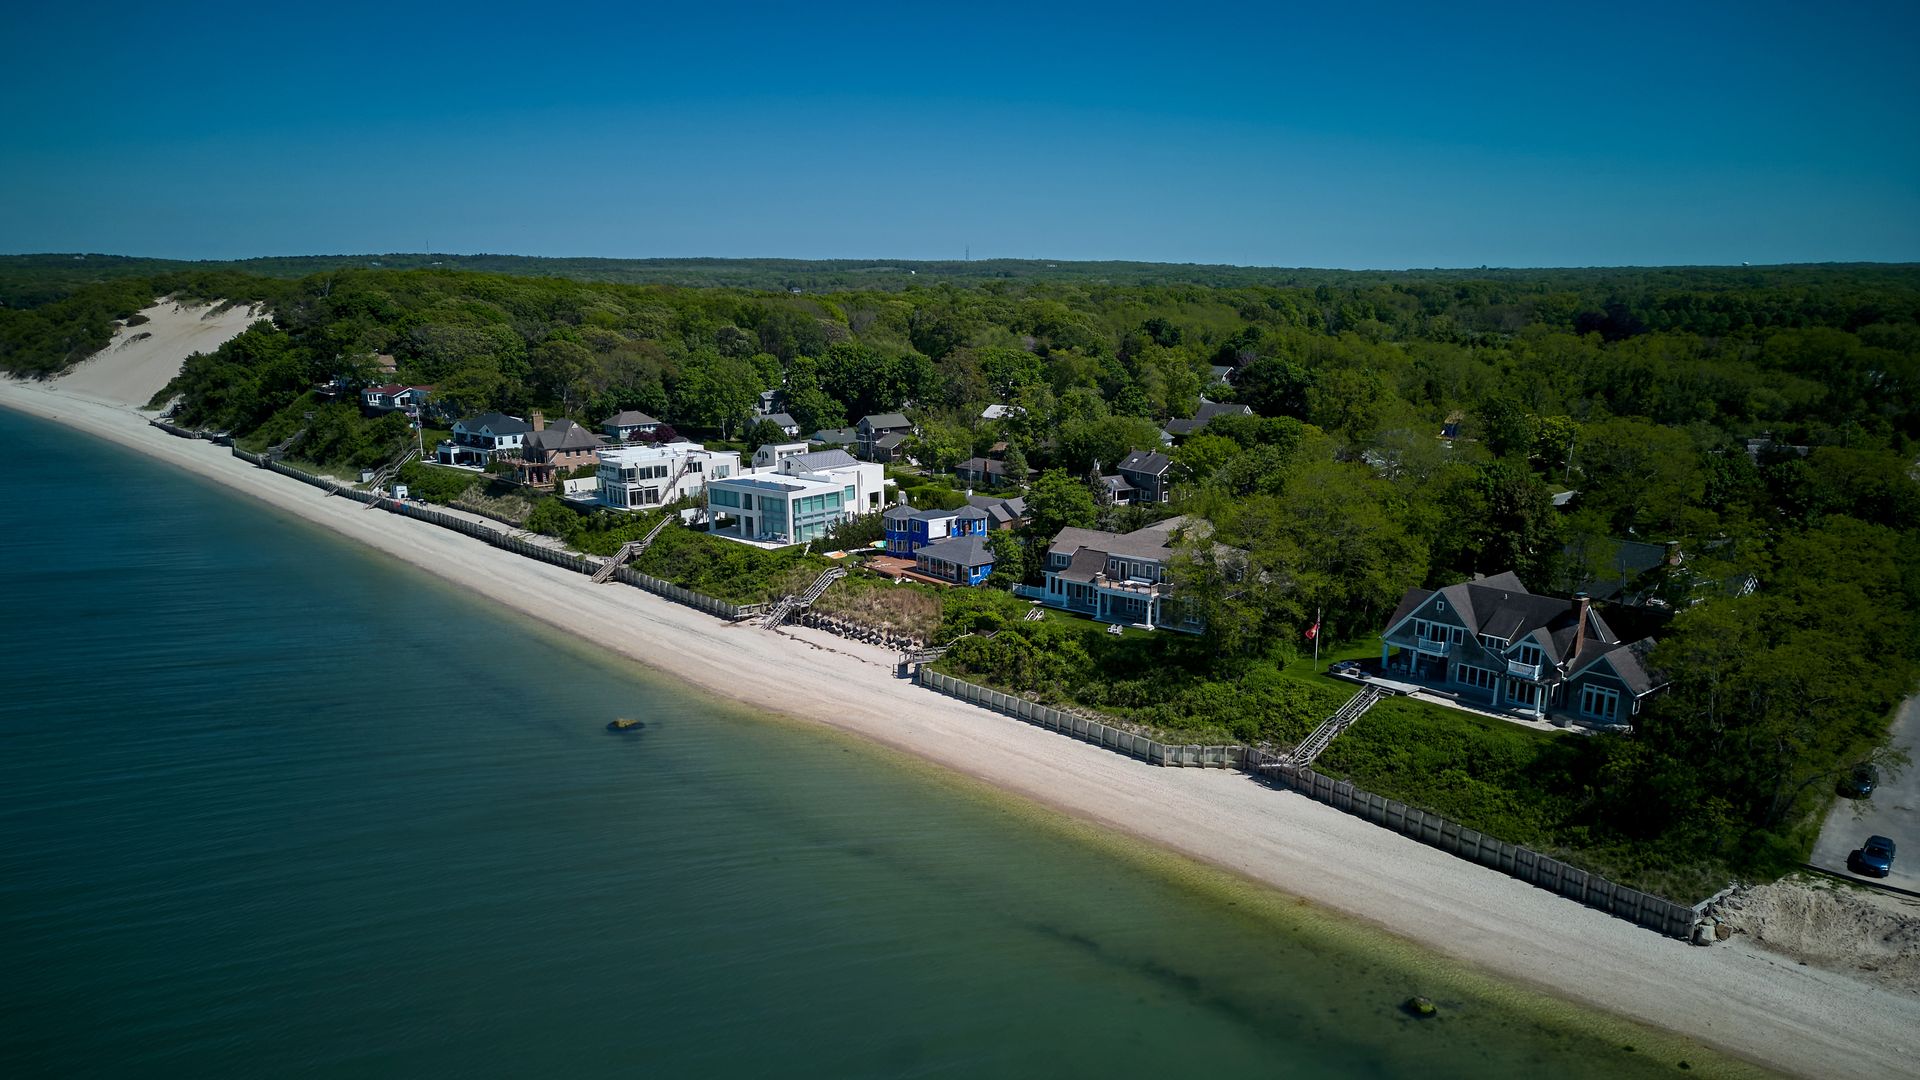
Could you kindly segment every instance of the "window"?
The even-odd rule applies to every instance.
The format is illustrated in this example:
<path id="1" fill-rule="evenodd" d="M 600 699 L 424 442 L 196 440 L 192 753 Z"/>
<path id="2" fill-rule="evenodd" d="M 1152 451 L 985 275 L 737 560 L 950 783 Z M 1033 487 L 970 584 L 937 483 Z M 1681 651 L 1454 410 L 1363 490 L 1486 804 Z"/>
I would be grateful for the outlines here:
<path id="1" fill-rule="evenodd" d="M 1540 647 L 1530 642 L 1519 646 L 1514 658 L 1520 663 L 1528 665 L 1538 665 L 1542 663 L 1544 655 Z"/>
<path id="2" fill-rule="evenodd" d="M 1532 707 L 1537 704 L 1540 690 L 1538 684 L 1520 681 L 1509 681 L 1505 690 L 1507 701 L 1512 704 L 1528 707 Z"/>
<path id="3" fill-rule="evenodd" d="M 1489 634 L 1480 634 L 1479 639 L 1480 644 L 1487 649 L 1498 652 L 1506 648 L 1508 642 L 1504 640 Z"/>
<path id="4" fill-rule="evenodd" d="M 1492 670 L 1464 664 L 1455 666 L 1454 679 L 1458 683 L 1484 690 L 1492 689 L 1496 681 L 1496 673 Z"/>
<path id="5" fill-rule="evenodd" d="M 1603 720 L 1614 720 L 1617 715 L 1619 694 L 1610 688 L 1592 685 L 1582 687 L 1580 709 L 1583 714 Z"/>

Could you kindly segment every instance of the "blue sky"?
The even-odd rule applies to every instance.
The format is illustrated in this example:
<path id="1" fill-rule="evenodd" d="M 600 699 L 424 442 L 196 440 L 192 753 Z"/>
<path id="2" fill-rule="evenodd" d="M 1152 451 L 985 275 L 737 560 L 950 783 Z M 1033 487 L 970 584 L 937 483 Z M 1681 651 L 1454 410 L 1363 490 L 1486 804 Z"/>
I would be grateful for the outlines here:
<path id="1" fill-rule="evenodd" d="M 958 258 L 1029 257 L 1367 268 L 1920 260 L 1920 4 L 1290 5 L 676 5 L 564 3 L 512 5 L 430 5 L 7 5 L 0 20 L 0 252 L 87 251 L 198 258 L 418 250 L 619 257 Z"/>

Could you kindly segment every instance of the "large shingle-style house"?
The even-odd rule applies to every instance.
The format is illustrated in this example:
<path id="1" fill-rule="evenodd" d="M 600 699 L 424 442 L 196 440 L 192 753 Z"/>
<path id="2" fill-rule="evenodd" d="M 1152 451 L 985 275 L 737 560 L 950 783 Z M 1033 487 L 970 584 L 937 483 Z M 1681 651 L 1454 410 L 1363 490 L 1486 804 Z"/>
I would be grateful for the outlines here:
<path id="1" fill-rule="evenodd" d="M 982 534 L 967 534 L 954 536 L 927 544 L 915 551 L 916 569 L 920 574 L 957 585 L 972 587 L 984 585 L 992 573 L 994 558 Z"/>
<path id="2" fill-rule="evenodd" d="M 711 481 L 707 487 L 708 512 L 713 534 L 732 538 L 779 543 L 799 543 L 818 539 L 842 519 L 878 510 L 884 494 L 884 469 L 881 465 L 859 462 L 842 450 L 827 450 L 783 459 L 772 470 L 758 470 L 728 479 Z"/>
<path id="3" fill-rule="evenodd" d="M 1477 708 L 1516 712 L 1537 718 L 1548 716 L 1598 725 L 1629 725 L 1645 699 L 1665 683 L 1645 666 L 1653 638 L 1623 643 L 1583 594 L 1568 600 L 1530 593 L 1510 571 L 1432 591 L 1408 590 L 1383 633 L 1381 664 L 1386 676 L 1432 687 Z"/>
<path id="4" fill-rule="evenodd" d="M 989 530 L 1013 529 L 1027 522 L 1026 506 L 1024 497 L 1005 498 L 977 495 L 969 495 L 966 500 L 968 505 L 986 511 Z"/>
<path id="5" fill-rule="evenodd" d="M 604 449 L 598 453 L 598 502 L 616 510 L 642 509 L 668 504 L 686 497 L 699 495 L 708 484 L 740 473 L 740 457 L 737 452 L 708 450 L 698 443 L 685 442 L 646 446 L 633 446 Z"/>
<path id="6" fill-rule="evenodd" d="M 540 412 L 533 413 L 533 431 L 524 437 L 519 462 L 515 465 L 517 479 L 526 484 L 547 485 L 554 483 L 557 474 L 596 463 L 598 453 L 604 446 L 603 440 L 584 427 L 568 419 L 557 420 L 549 427 Z"/>
<path id="7" fill-rule="evenodd" d="M 602 422 L 602 431 L 611 440 L 618 442 L 629 442 L 638 433 L 652 434 L 660 427 L 660 421 L 642 412 L 628 410 L 616 414 Z"/>
<path id="8" fill-rule="evenodd" d="M 859 456 L 867 461 L 892 462 L 900 456 L 900 448 L 912 430 L 911 424 L 900 412 L 864 415 L 855 426 Z"/>
<path id="9" fill-rule="evenodd" d="M 1116 471 L 1133 489 L 1130 501 L 1134 503 L 1164 503 L 1168 501 L 1168 476 L 1172 461 L 1163 453 L 1135 450 L 1116 467 Z"/>
<path id="10" fill-rule="evenodd" d="M 899 557 L 911 556 L 923 547 L 954 536 L 985 536 L 990 517 L 986 510 L 970 505 L 955 509 L 918 509 L 902 504 L 888 509 L 883 515 L 887 554 Z"/>
<path id="11" fill-rule="evenodd" d="M 1170 441 L 1174 438 L 1184 437 L 1201 431 L 1217 416 L 1252 416 L 1253 412 L 1249 406 L 1242 404 L 1216 403 L 1203 398 L 1192 418 L 1170 420 L 1163 431 Z"/>
<path id="12" fill-rule="evenodd" d="M 436 460 L 443 464 L 482 468 L 494 457 L 517 457 L 525 437 L 534 430 L 526 420 L 496 412 L 489 412 L 456 421 L 452 429 L 452 439 L 440 441 L 436 449 Z"/>
<path id="13" fill-rule="evenodd" d="M 1177 532 L 1190 523 L 1186 517 L 1175 517 L 1125 535 L 1073 527 L 1063 529 L 1048 548 L 1044 569 L 1046 582 L 1041 598 L 1046 605 L 1086 614 L 1102 621 L 1197 633 L 1205 629 L 1202 621 L 1168 602 L 1172 587 L 1167 573 Z"/>

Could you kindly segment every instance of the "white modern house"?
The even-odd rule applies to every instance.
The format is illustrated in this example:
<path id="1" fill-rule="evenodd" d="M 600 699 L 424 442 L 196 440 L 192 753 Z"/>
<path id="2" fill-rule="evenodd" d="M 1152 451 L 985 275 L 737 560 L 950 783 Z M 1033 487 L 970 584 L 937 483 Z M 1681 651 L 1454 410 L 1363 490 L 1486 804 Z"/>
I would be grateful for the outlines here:
<path id="1" fill-rule="evenodd" d="M 758 469 L 726 479 L 710 478 L 706 488 L 709 519 L 713 534 L 761 542 L 800 543 L 820 538 L 839 520 L 882 509 L 886 479 L 882 465 L 858 461 L 842 450 L 829 450 L 786 457 L 769 469 Z"/>
<path id="2" fill-rule="evenodd" d="M 776 467 L 782 460 L 810 453 L 810 444 L 806 442 L 766 443 L 756 449 L 752 460 L 754 469 L 766 469 Z"/>
<path id="3" fill-rule="evenodd" d="M 612 448 L 598 452 L 598 500 L 602 505 L 619 510 L 639 509 L 671 503 L 685 497 L 699 495 L 710 481 L 736 476 L 741 472 L 740 455 L 733 451 L 712 451 L 691 442 Z"/>

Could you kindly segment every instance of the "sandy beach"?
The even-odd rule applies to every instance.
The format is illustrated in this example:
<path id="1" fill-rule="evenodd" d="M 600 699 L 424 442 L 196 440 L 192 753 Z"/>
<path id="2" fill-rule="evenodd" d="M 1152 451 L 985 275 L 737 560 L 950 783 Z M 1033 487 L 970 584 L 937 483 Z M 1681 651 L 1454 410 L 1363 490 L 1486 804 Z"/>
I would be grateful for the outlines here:
<path id="1" fill-rule="evenodd" d="M 623 585 L 601 585 L 414 520 L 377 512 L 235 459 L 223 446 L 167 436 L 137 411 L 192 349 L 207 349 L 247 324 L 244 311 L 204 321 L 203 310 L 163 304 L 149 310 L 151 338 L 131 342 L 124 330 L 113 346 L 60 379 L 40 383 L 0 380 L 0 406 L 46 418 L 194 473 L 438 575 L 470 594 L 587 639 L 722 698 L 854 733 L 1377 926 L 1504 979 L 1546 990 L 1576 1003 L 1681 1033 L 1753 1062 L 1808 1076 L 1910 1076 L 1920 1045 L 1920 996 L 1805 966 L 1740 940 L 1702 949 L 1671 940 L 1409 840 L 1294 794 L 1269 789 L 1238 773 L 1155 768 L 932 693 L 894 677 L 893 654 L 808 630 L 765 631 L 726 623 Z"/>

